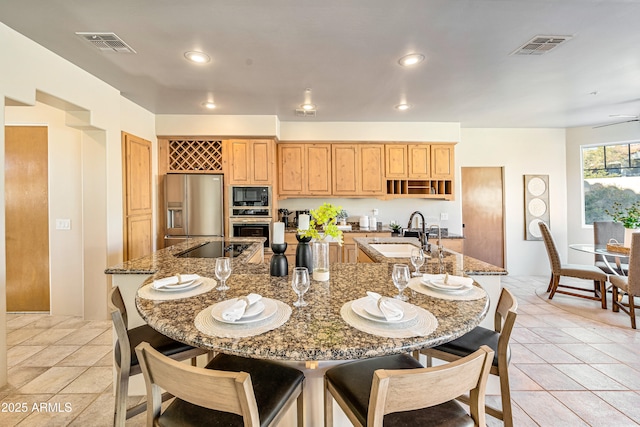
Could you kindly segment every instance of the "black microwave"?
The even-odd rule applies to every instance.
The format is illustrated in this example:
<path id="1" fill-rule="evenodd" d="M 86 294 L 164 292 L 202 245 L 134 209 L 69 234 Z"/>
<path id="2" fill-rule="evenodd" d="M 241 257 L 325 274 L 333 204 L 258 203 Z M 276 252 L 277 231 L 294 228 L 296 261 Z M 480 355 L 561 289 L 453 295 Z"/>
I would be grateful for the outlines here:
<path id="1" fill-rule="evenodd" d="M 231 217 L 260 217 L 271 218 L 271 212 L 272 195 L 270 186 L 230 186 Z"/>

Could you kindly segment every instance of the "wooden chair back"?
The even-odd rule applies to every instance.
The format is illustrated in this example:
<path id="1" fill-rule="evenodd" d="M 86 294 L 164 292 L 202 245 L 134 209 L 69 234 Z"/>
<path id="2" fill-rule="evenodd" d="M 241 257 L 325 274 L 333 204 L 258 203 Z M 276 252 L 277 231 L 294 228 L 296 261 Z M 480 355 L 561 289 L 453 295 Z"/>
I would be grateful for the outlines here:
<path id="1" fill-rule="evenodd" d="M 550 262 L 550 266 L 553 274 L 559 274 L 561 267 L 561 260 L 552 236 L 548 227 L 542 220 L 538 224 L 541 231 L 542 235 Z"/>
<path id="2" fill-rule="evenodd" d="M 433 367 L 417 369 L 386 370 L 382 369 L 375 371 L 371 390 L 367 425 L 375 427 L 382 427 L 384 415 L 395 412 L 409 411 L 434 406 L 451 400 L 470 391 L 470 412 L 476 426 L 485 426 L 485 393 L 487 379 L 491 368 L 494 352 L 487 346 L 483 346 L 468 356 L 447 364 Z"/>
<path id="3" fill-rule="evenodd" d="M 640 296 L 640 232 L 632 233 L 632 241 L 629 259 L 628 283 L 629 293 L 635 296 Z"/>
<path id="4" fill-rule="evenodd" d="M 516 320 L 518 303 L 514 295 L 507 289 L 503 287 L 496 309 L 494 323 L 494 330 L 500 334 L 499 343 L 499 349 L 500 349 L 502 341 L 505 341 L 505 349 L 508 344 L 509 339 Z"/>
<path id="5" fill-rule="evenodd" d="M 155 421 L 161 414 L 161 399 L 162 389 L 180 399 L 205 408 L 237 414 L 244 418 L 245 426 L 260 426 L 257 406 L 250 375 L 244 372 L 230 372 L 207 369 L 190 366 L 171 359 L 163 355 L 154 349 L 147 343 L 143 342 L 135 348 L 144 376 L 147 389 L 147 398 L 150 405 L 147 410 L 148 425 L 155 425 Z"/>
<path id="6" fill-rule="evenodd" d="M 120 291 L 118 287 L 113 287 L 110 292 L 108 301 L 108 305 L 110 310 L 113 324 L 117 339 L 117 343 L 120 348 L 120 360 L 116 360 L 116 363 L 121 367 L 129 367 L 131 363 L 131 355 L 129 349 L 131 347 L 127 330 L 128 328 L 128 320 L 126 308 Z"/>

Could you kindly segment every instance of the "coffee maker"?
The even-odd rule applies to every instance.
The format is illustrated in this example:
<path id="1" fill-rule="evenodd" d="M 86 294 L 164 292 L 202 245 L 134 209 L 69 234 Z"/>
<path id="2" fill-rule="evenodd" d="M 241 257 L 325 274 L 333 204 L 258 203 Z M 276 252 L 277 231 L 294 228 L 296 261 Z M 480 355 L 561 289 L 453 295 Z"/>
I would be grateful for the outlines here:
<path id="1" fill-rule="evenodd" d="M 279 221 L 284 223 L 284 225 L 285 229 L 289 227 L 289 217 L 290 213 L 288 209 L 284 208 L 280 209 L 278 209 L 279 217 Z"/>

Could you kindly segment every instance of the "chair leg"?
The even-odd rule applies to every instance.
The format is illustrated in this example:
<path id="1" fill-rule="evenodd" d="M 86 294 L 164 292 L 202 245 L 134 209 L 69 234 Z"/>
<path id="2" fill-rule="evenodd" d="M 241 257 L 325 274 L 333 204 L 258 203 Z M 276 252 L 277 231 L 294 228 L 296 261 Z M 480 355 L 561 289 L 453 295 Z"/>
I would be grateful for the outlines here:
<path id="1" fill-rule="evenodd" d="M 606 282 L 604 281 L 600 281 L 599 284 L 599 294 L 601 298 L 601 301 L 602 309 L 607 309 L 606 292 Z"/>
<path id="2" fill-rule="evenodd" d="M 327 386 L 327 381 L 325 378 L 324 385 L 324 427 L 333 427 L 333 397 L 330 392 Z"/>
<path id="3" fill-rule="evenodd" d="M 304 427 L 304 396 L 303 398 L 304 391 L 304 387 L 300 392 L 299 396 L 297 398 L 297 427 Z"/>
<path id="4" fill-rule="evenodd" d="M 511 399 L 510 392 L 509 379 L 508 368 L 500 369 L 500 376 L 499 374 L 500 383 L 501 395 L 503 422 L 505 427 L 513 427 L 513 420 Z"/>
<path id="5" fill-rule="evenodd" d="M 635 308 L 634 295 L 628 293 L 629 308 L 629 312 L 631 319 L 631 328 L 636 329 Z"/>
<path id="6" fill-rule="evenodd" d="M 548 287 L 546 292 L 550 292 L 552 288 L 553 284 L 554 277 L 553 274 L 552 274 L 550 279 Z"/>
<path id="7" fill-rule="evenodd" d="M 559 283 L 560 277 L 555 275 L 552 275 L 552 281 L 550 287 L 550 293 L 548 299 L 552 299 L 554 296 L 557 290 Z"/>
<path id="8" fill-rule="evenodd" d="M 124 427 L 125 425 L 127 410 L 128 382 L 128 372 L 126 375 L 118 368 L 116 378 L 117 378 L 115 402 L 114 415 L 114 427 Z"/>
<path id="9" fill-rule="evenodd" d="M 620 309 L 618 304 L 619 302 L 618 287 L 613 285 L 612 290 L 612 311 L 615 312 L 619 312 Z"/>

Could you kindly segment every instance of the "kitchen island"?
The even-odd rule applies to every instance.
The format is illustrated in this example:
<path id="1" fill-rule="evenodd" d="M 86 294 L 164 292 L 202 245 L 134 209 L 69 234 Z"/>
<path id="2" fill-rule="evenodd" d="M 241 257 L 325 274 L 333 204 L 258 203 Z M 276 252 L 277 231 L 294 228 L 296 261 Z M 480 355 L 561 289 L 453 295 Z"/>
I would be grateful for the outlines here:
<path id="1" fill-rule="evenodd" d="M 431 248 L 434 253 L 425 263 L 421 270 L 424 273 L 434 274 L 447 272 L 451 274 L 471 277 L 487 291 L 491 303 L 487 317 L 479 325 L 489 329 L 494 329 L 494 320 L 495 308 L 502 289 L 500 277 L 508 274 L 506 269 L 485 262 L 450 250 L 443 249 L 443 256 L 440 260 L 435 254 L 436 242 L 431 240 Z M 413 271 L 409 257 L 387 257 L 376 249 L 377 245 L 392 244 L 402 244 L 407 243 L 420 248 L 419 239 L 402 237 L 380 238 L 367 238 L 354 238 L 357 247 L 358 255 L 358 262 L 395 264 L 400 263 L 408 264 Z"/>
<path id="2" fill-rule="evenodd" d="M 305 388 L 305 425 L 322 425 L 322 392 L 324 371 L 335 364 L 347 360 L 407 352 L 444 343 L 462 335 L 478 325 L 486 315 L 488 308 L 488 297 L 478 286 L 480 296 L 472 300 L 448 300 L 412 292 L 408 301 L 421 312 L 427 312 L 435 321 L 428 332 L 411 336 L 391 337 L 365 331 L 347 322 L 345 307 L 366 295 L 366 291 L 373 291 L 385 296 L 392 296 L 398 293 L 390 278 L 391 263 L 332 264 L 329 282 L 313 282 L 305 297 L 310 306 L 302 308 L 290 307 L 296 298 L 290 284 L 290 277 L 270 277 L 268 263 L 251 264 L 247 262 L 255 255 L 247 254 L 234 262 L 232 276 L 226 281 L 230 288 L 226 293 L 212 290 L 192 297 L 163 300 L 144 298 L 136 292 L 134 310 L 139 312 L 142 319 L 154 328 L 172 338 L 204 348 L 249 357 L 286 361 L 304 371 L 307 378 Z M 215 304 L 252 293 L 259 293 L 265 299 L 278 301 L 291 309 L 289 317 L 276 328 L 252 336 L 224 336 L 201 332 L 194 319 Z M 164 249 L 148 257 L 119 265 L 105 270 L 121 279 L 125 276 L 138 277 L 137 283 L 144 288 L 155 279 L 179 274 L 194 273 L 207 278 L 215 278 L 213 259 L 176 258 L 190 243 L 181 246 Z M 333 414 L 337 425 L 349 425 L 340 414 Z M 395 333 L 403 333 L 405 327 L 401 325 Z M 287 418 L 281 425 L 290 425 Z M 335 404 L 334 411 L 339 411 Z"/>

